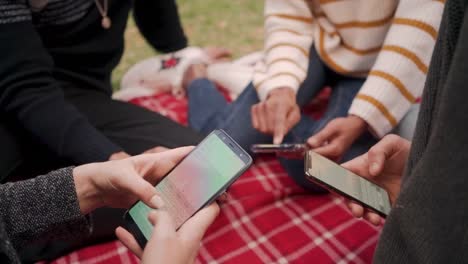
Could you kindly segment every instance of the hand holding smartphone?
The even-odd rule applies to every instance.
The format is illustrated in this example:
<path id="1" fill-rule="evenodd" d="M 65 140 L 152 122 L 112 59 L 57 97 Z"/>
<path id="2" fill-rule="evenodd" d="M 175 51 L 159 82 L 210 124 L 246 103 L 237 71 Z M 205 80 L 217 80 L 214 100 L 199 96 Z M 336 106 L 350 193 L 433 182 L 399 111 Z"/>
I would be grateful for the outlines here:
<path id="1" fill-rule="evenodd" d="M 385 218 L 389 213 L 391 209 L 391 204 L 387 191 L 374 183 L 344 168 L 332 161 L 312 151 L 307 151 L 305 159 L 305 173 L 307 178 L 327 189 L 359 204 Z"/>
<path id="2" fill-rule="evenodd" d="M 188 155 L 167 174 L 155 187 L 158 193 L 163 200 L 164 206 L 162 209 L 166 210 L 175 222 L 175 226 L 178 228 L 188 219 L 201 209 L 215 201 L 217 197 L 223 193 L 252 163 L 252 158 L 230 137 L 223 130 L 215 130 L 210 134 Z M 152 224 L 148 220 L 148 214 L 152 209 L 140 201 L 127 211 L 124 217 L 125 225 L 128 231 L 132 233 L 139 244 L 143 249 L 153 230 Z"/>

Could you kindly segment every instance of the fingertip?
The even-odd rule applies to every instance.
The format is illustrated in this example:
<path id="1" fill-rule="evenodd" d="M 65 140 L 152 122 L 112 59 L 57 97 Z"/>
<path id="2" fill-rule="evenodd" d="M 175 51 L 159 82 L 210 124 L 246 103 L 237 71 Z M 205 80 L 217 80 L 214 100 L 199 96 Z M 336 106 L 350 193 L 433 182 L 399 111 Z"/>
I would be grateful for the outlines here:
<path id="1" fill-rule="evenodd" d="M 333 145 L 327 145 L 311 149 L 316 153 L 334 161 L 337 162 L 336 159 L 337 159 L 339 155 L 336 153 L 338 153 Z"/>
<path id="2" fill-rule="evenodd" d="M 156 193 L 156 191 L 152 184 L 151 184 L 135 172 L 132 172 L 135 174 L 131 174 L 121 180 L 119 184 L 119 187 L 125 190 L 133 195 L 146 204 L 151 206 L 151 199 Z M 121 205 L 124 206 L 124 204 Z"/>
<path id="3" fill-rule="evenodd" d="M 164 207 L 164 202 L 162 198 L 158 195 L 154 195 L 151 199 L 150 201 L 150 205 L 155 209 L 159 209 L 163 207 Z"/>
<path id="4" fill-rule="evenodd" d="M 157 222 L 158 216 L 158 212 L 155 210 L 153 210 L 148 213 L 148 220 L 152 223 L 150 224 L 155 225 Z"/>
<path id="5" fill-rule="evenodd" d="M 134 237 L 134 236 L 125 229 L 119 226 L 115 230 L 115 234 L 116 236 L 122 244 L 135 254 L 137 257 L 141 258 L 143 251 Z"/>
<path id="6" fill-rule="evenodd" d="M 185 146 L 177 148 L 179 150 L 177 151 L 179 155 L 184 155 L 182 156 L 186 155 L 196 147 L 192 145 L 188 146 Z"/>
<path id="7" fill-rule="evenodd" d="M 214 221 L 219 214 L 220 212 L 220 208 L 217 202 L 213 202 L 213 203 L 206 207 L 202 209 L 199 213 L 201 212 L 200 217 L 202 214 L 204 218 L 209 219 L 209 221 L 210 223 Z"/>
<path id="8" fill-rule="evenodd" d="M 114 232 L 117 238 L 123 243 L 129 240 L 129 235 L 131 235 L 126 229 L 120 226 L 116 228 Z"/>
<path id="9" fill-rule="evenodd" d="M 220 211 L 220 208 L 218 203 L 217 202 L 213 202 L 208 208 L 213 211 L 213 214 L 215 218 L 219 215 Z"/>
<path id="10" fill-rule="evenodd" d="M 346 162 L 339 165 L 346 169 L 351 170 L 352 166 L 353 160 L 350 160 Z"/>
<path id="11" fill-rule="evenodd" d="M 348 206 L 353 216 L 355 216 L 357 218 L 362 218 L 364 214 L 364 208 L 361 206 L 353 202 L 350 202 Z"/>
<path id="12" fill-rule="evenodd" d="M 313 148 L 317 147 L 318 146 L 318 142 L 316 138 L 314 137 L 310 137 L 307 141 L 308 145 Z"/>
<path id="13" fill-rule="evenodd" d="M 254 120 L 256 121 L 252 120 L 252 125 L 254 129 L 258 130 L 259 129 L 258 122 L 257 124 L 256 120 Z"/>
<path id="14" fill-rule="evenodd" d="M 256 105 L 255 105 L 251 107 L 251 115 L 252 125 L 255 129 L 259 129 L 257 128 L 259 127 L 257 118 L 256 113 Z"/>
<path id="15" fill-rule="evenodd" d="M 118 239 L 121 233 L 122 235 L 122 233 L 124 229 L 125 228 L 123 228 L 120 226 L 118 226 L 115 230 L 114 232 L 117 238 L 118 236 Z"/>
<path id="16" fill-rule="evenodd" d="M 381 164 L 375 161 L 373 162 L 372 162 L 370 166 L 369 171 L 372 176 L 374 176 L 378 175 L 381 169 Z"/>
<path id="17" fill-rule="evenodd" d="M 225 192 L 219 196 L 216 201 L 220 203 L 224 203 L 227 202 L 228 198 L 229 199 L 228 193 L 226 192 Z"/>
<path id="18" fill-rule="evenodd" d="M 368 221 L 372 224 L 376 226 L 379 226 L 381 223 L 381 217 L 375 213 L 371 212 L 368 212 L 367 214 L 366 212 L 365 219 Z"/>
<path id="19" fill-rule="evenodd" d="M 273 142 L 275 144 L 281 144 L 283 140 L 283 136 L 282 135 L 278 135 L 274 137 Z"/>
<path id="20" fill-rule="evenodd" d="M 252 105 L 251 109 L 250 107 L 251 113 L 253 116 L 256 111 L 257 105 L 257 104 L 253 105 Z"/>

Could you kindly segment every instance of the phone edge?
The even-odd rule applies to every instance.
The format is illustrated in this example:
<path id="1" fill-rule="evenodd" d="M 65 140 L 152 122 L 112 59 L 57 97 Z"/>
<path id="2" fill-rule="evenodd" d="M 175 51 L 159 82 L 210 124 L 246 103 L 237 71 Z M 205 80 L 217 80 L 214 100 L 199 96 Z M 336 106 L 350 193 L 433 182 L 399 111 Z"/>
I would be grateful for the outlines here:
<path id="1" fill-rule="evenodd" d="M 331 192 L 341 196 L 347 199 L 357 203 L 362 206 L 368 209 L 382 217 L 385 218 L 389 215 L 377 209 L 372 206 L 367 204 L 362 201 L 358 200 L 357 198 L 353 197 L 334 187 L 326 183 L 314 176 L 310 174 L 307 168 L 307 164 L 309 163 L 310 159 L 309 151 L 307 152 L 306 153 L 306 157 L 304 167 L 304 172 L 307 177 L 306 178 L 310 181 L 330 191 Z M 357 177 L 361 177 L 362 176 L 356 175 Z M 388 191 L 385 191 L 387 194 L 388 195 Z M 383 187 L 378 186 L 381 188 Z M 338 166 L 340 166 L 339 163 Z M 389 212 L 390 213 L 391 209 Z"/>

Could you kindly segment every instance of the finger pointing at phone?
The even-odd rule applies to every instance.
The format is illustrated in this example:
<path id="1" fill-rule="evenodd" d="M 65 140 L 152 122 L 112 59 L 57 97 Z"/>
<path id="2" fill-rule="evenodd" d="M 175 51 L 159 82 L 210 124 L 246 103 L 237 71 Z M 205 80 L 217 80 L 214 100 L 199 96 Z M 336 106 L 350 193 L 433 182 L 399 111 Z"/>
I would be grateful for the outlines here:
<path id="1" fill-rule="evenodd" d="M 296 102 L 296 96 L 294 90 L 288 87 L 282 87 L 272 90 L 269 94 L 266 100 L 257 104 L 252 107 L 251 116 L 252 114 L 252 124 L 254 128 L 263 133 L 273 135 L 273 143 L 278 144 L 282 143 L 284 137 L 292 127 L 298 123 L 300 119 L 300 110 Z"/>

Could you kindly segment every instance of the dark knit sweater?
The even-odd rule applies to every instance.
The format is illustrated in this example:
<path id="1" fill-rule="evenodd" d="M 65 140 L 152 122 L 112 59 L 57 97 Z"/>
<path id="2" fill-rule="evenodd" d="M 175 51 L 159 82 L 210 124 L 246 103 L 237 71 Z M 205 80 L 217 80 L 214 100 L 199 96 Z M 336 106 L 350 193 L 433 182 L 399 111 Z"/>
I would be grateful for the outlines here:
<path id="1" fill-rule="evenodd" d="M 25 181 L 0 185 L 0 263 L 21 263 L 16 253 L 24 244 L 36 241 L 47 241 L 53 239 L 68 238 L 73 237 L 74 241 L 91 233 L 91 226 L 88 219 L 81 214 L 77 198 L 72 172 L 73 168 L 65 168 L 54 172 Z"/>
<path id="2" fill-rule="evenodd" d="M 421 109 L 410 156 L 403 181 L 400 195 L 393 210 L 387 219 L 375 255 L 375 263 L 468 263 L 468 97 L 468 24 L 467 1 L 459 0 L 447 0 L 438 40 L 432 60 L 422 101 Z"/>
<path id="3" fill-rule="evenodd" d="M 182 30 L 174 0 L 142 1 L 120 0 L 109 0 L 109 9 L 108 14 L 112 21 L 112 27 L 106 30 L 101 27 L 101 16 L 93 0 L 58 0 L 54 1 L 30 0 L 0 0 L 0 123 L 5 121 L 16 124 L 25 129 L 34 138 L 48 147 L 59 157 L 76 164 L 107 160 L 110 155 L 122 149 L 94 128 L 78 110 L 64 99 L 63 89 L 72 86 L 81 89 L 97 90 L 110 96 L 111 92 L 110 76 L 112 71 L 120 60 L 124 47 L 123 35 L 129 12 L 132 7 L 135 20 L 142 33 L 153 47 L 165 52 L 181 49 L 187 45 L 187 41 Z M 45 7 L 40 4 L 45 2 L 49 2 Z"/>

